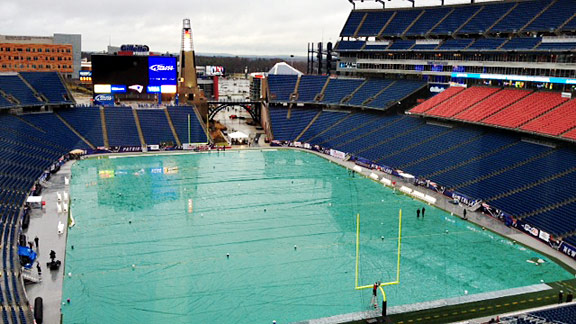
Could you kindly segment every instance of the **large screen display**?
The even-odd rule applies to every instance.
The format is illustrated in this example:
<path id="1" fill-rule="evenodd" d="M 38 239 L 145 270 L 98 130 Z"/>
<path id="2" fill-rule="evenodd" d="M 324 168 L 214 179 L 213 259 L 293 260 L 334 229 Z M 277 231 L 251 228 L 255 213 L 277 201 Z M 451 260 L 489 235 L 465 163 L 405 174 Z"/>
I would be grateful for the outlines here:
<path id="1" fill-rule="evenodd" d="M 176 85 L 177 80 L 177 75 L 176 58 L 172 57 L 159 57 L 149 56 L 148 59 L 148 65 L 149 85 Z"/>
<path id="2" fill-rule="evenodd" d="M 101 55 L 92 55 L 92 79 L 96 93 L 161 93 L 175 93 L 177 82 L 177 65 L 175 57 L 150 56 L 123 56 Z M 110 92 L 102 91 L 110 88 Z"/>

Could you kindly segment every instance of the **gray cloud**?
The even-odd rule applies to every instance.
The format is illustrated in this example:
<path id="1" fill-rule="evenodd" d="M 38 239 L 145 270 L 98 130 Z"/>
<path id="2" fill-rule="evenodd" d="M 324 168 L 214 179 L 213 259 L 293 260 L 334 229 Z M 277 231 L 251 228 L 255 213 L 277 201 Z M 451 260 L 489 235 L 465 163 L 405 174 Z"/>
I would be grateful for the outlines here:
<path id="1" fill-rule="evenodd" d="M 180 31 L 183 18 L 191 18 L 195 47 L 198 52 L 241 54 L 284 55 L 305 55 L 308 42 L 337 41 L 339 33 L 352 7 L 346 0 L 199 0 L 178 1 L 124 0 L 74 1 L 70 0 L 48 1 L 32 0 L 22 1 L 11 0 L 2 3 L 0 13 L 0 32 L 10 35 L 51 35 L 55 33 L 81 33 L 83 50 L 101 51 L 105 49 L 111 39 L 112 45 L 129 44 L 148 44 L 154 52 L 177 52 L 180 47 Z M 418 5 L 439 4 L 441 0 L 419 0 Z M 410 5 L 407 1 L 395 0 L 386 4 L 393 6 Z M 372 3 L 365 3 L 358 6 L 381 7 Z M 461 3 L 467 1 L 457 0 L 447 0 L 446 3 Z"/>

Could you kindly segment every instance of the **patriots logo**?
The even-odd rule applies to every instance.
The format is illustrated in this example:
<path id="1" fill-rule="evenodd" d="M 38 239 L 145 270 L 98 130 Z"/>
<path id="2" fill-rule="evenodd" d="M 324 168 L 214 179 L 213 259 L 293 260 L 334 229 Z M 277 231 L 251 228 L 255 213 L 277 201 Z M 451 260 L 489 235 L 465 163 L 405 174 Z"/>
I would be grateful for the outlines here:
<path id="1" fill-rule="evenodd" d="M 137 91 L 138 93 L 142 93 L 144 87 L 141 85 L 132 85 L 128 87 L 129 89 Z"/>

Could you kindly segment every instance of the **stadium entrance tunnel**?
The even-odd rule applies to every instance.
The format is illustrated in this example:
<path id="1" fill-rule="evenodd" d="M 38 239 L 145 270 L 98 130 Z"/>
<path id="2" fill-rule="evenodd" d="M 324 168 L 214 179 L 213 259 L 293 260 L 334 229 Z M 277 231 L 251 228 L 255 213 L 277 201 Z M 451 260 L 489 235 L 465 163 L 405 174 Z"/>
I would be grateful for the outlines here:
<path id="1" fill-rule="evenodd" d="M 224 109 L 232 107 L 240 107 L 247 111 L 255 122 L 260 123 L 260 119 L 261 103 L 256 101 L 252 102 L 209 102 L 208 120 L 212 122 L 217 113 Z"/>

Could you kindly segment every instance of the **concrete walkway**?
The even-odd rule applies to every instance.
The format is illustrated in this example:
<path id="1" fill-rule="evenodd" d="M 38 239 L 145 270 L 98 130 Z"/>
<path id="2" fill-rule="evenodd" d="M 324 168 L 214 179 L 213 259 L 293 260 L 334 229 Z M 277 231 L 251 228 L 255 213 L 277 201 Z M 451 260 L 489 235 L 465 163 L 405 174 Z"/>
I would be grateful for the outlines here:
<path id="1" fill-rule="evenodd" d="M 41 282 L 37 283 L 30 283 L 25 286 L 28 298 L 32 307 L 36 297 L 43 297 L 43 323 L 48 324 L 55 324 L 60 323 L 62 299 L 62 292 L 63 276 L 65 272 L 65 254 L 67 234 L 67 213 L 58 213 L 57 206 L 57 191 L 61 194 L 65 191 L 69 193 L 69 186 L 65 185 L 65 177 L 70 178 L 71 172 L 70 168 L 74 162 L 69 162 L 62 166 L 59 172 L 53 175 L 50 180 L 44 184 L 44 189 L 42 193 L 42 198 L 46 203 L 45 209 L 32 209 L 30 223 L 29 227 L 25 233 L 29 241 L 33 241 L 36 236 L 39 239 L 38 246 L 34 246 L 34 250 L 38 253 L 38 262 L 42 270 Z M 63 263 L 59 270 L 51 271 L 48 269 L 46 264 L 50 261 L 49 254 L 51 250 L 56 251 L 56 260 L 60 260 Z M 58 226 L 59 222 L 64 223 L 64 234 L 58 234 Z M 38 276 L 36 265 L 35 265 L 30 272 L 33 276 Z"/>

